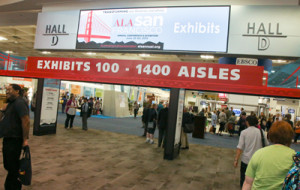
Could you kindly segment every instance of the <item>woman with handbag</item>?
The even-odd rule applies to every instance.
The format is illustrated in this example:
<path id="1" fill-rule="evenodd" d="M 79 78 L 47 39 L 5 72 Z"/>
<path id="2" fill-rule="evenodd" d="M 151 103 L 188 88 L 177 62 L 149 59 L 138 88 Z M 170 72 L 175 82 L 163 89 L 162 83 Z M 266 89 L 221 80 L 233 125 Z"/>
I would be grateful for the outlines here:
<path id="1" fill-rule="evenodd" d="M 69 126 L 70 130 L 73 126 L 73 123 L 76 113 L 77 104 L 75 100 L 75 96 L 73 95 L 71 95 L 71 97 L 69 101 L 67 102 L 66 107 L 67 105 L 66 111 L 67 119 L 66 117 L 65 124 L 65 125 L 66 130 Z"/>
<path id="2" fill-rule="evenodd" d="M 295 132 L 294 143 L 297 143 L 297 140 L 300 135 L 300 121 L 298 121 L 295 126 Z"/>
<path id="3" fill-rule="evenodd" d="M 236 121 L 236 117 L 234 112 L 232 112 L 232 114 L 228 121 L 228 130 L 231 138 L 232 137 L 233 137 L 234 132 L 234 128 Z"/>

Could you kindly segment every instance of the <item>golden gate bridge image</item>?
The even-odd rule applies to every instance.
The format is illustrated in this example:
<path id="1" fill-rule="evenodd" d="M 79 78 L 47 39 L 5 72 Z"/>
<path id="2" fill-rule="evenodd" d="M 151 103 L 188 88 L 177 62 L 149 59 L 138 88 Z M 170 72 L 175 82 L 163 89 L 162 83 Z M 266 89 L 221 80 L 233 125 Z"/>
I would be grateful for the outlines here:
<path id="1" fill-rule="evenodd" d="M 111 31 L 111 27 L 109 26 L 103 21 L 95 14 L 93 14 L 93 11 L 89 11 L 87 12 L 81 12 L 81 18 L 79 28 L 79 32 L 77 38 L 79 39 L 83 39 L 85 43 L 92 41 L 92 39 L 110 39 Z M 85 32 L 83 33 L 79 33 L 83 31 Z M 85 18 L 86 16 L 86 20 Z"/>
<path id="2" fill-rule="evenodd" d="M 163 43 L 159 42 L 155 43 L 150 41 L 146 41 L 141 43 L 137 43 L 134 38 L 130 41 L 125 42 L 121 39 L 118 41 L 111 41 L 111 36 L 119 35 L 113 33 L 112 27 L 107 24 L 112 22 L 112 16 L 103 16 L 103 18 L 97 14 L 97 10 L 92 10 L 88 11 L 81 11 L 80 22 L 78 31 L 76 49 L 115 49 L 138 50 L 163 50 Z M 133 37 L 137 35 L 132 35 Z M 104 19 L 106 22 L 105 24 Z M 139 35 L 142 36 L 143 34 Z"/>

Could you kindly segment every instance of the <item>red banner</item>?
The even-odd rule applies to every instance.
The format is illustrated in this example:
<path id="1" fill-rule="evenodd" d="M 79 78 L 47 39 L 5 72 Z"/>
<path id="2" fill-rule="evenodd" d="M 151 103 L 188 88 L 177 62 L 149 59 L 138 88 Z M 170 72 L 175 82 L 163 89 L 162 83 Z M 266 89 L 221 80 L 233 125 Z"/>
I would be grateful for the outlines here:
<path id="1" fill-rule="evenodd" d="M 195 63 L 175 62 L 140 61 L 132 60 L 108 60 L 104 59 L 66 58 L 55 58 L 29 57 L 27 71 L 44 78 L 45 77 L 72 80 L 76 80 L 115 83 L 137 85 L 145 85 L 165 87 L 171 87 L 197 89 L 202 84 L 209 85 L 239 85 L 262 86 L 263 71 L 263 67 L 242 66 L 238 66 L 214 64 Z M 180 85 L 183 81 L 185 85 Z"/>
<path id="2" fill-rule="evenodd" d="M 132 60 L 88 59 L 90 58 L 62 58 L 40 57 L 29 57 L 27 63 L 27 69 L 24 71 L 0 71 L 1 75 L 26 77 L 35 78 L 52 78 L 65 80 L 88 81 L 104 83 L 159 87 L 170 88 L 179 88 L 222 92 L 277 96 L 300 97 L 299 90 L 295 89 L 290 89 L 274 88 L 263 86 L 263 67 L 227 65 L 223 64 L 176 62 L 150 61 Z"/>

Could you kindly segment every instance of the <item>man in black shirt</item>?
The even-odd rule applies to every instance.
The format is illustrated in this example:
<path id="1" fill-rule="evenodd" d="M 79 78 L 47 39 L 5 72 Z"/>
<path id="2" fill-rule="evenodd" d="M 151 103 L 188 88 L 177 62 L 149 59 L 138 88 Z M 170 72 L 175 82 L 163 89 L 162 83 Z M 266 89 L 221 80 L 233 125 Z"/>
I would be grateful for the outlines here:
<path id="1" fill-rule="evenodd" d="M 23 147 L 28 145 L 29 129 L 30 125 L 29 114 L 29 110 L 28 106 L 22 97 L 22 90 L 20 86 L 15 84 L 11 84 L 6 88 L 7 105 L 3 106 L 1 113 L 1 118 L 3 118 L 1 122 L 1 126 L 3 134 L 3 145 L 2 149 L 3 155 L 3 161 L 4 167 L 8 172 L 5 183 L 5 190 L 18 190 L 22 188 L 22 185 L 18 179 L 19 173 L 19 160 L 22 148 Z"/>
<path id="2" fill-rule="evenodd" d="M 166 107 L 160 110 L 158 117 L 158 124 L 159 132 L 158 147 L 161 147 L 162 141 L 163 143 L 163 148 L 165 144 L 165 135 L 168 124 L 168 110 L 169 104 L 166 104 Z"/>

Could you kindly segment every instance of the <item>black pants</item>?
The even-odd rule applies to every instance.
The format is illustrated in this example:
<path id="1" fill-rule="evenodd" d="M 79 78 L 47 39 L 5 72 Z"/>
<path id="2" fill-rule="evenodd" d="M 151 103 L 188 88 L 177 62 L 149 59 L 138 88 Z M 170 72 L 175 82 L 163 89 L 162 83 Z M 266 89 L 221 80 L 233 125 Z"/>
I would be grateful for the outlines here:
<path id="1" fill-rule="evenodd" d="M 296 143 L 298 138 L 300 135 L 300 134 L 296 133 L 295 132 L 294 143 Z"/>
<path id="2" fill-rule="evenodd" d="M 137 112 L 138 114 L 138 109 L 134 109 L 134 116 L 136 119 Z"/>
<path id="3" fill-rule="evenodd" d="M 240 175 L 240 187 L 242 188 L 245 178 L 245 173 L 247 168 L 247 164 L 246 164 L 242 162 L 241 161 Z"/>
<path id="4" fill-rule="evenodd" d="M 73 123 L 75 115 L 73 115 L 67 114 L 67 117 L 65 121 L 65 128 L 68 128 L 69 124 L 70 121 L 70 128 L 74 127 L 73 126 Z"/>
<path id="5" fill-rule="evenodd" d="M 158 148 L 159 146 L 160 148 L 163 141 L 166 142 L 164 141 L 165 137 L 166 129 L 161 127 L 160 126 L 159 131 L 158 146 Z M 165 145 L 165 143 L 163 143 L 163 148 Z"/>
<path id="6" fill-rule="evenodd" d="M 3 141 L 3 145 L 2 149 L 3 153 L 3 161 L 4 167 L 8 172 L 5 183 L 5 190 L 18 190 L 22 189 L 22 185 L 18 179 L 19 173 L 19 160 L 22 149 L 22 145 L 23 141 L 22 138 L 4 138 Z"/>
<path id="7" fill-rule="evenodd" d="M 144 127 L 144 132 L 143 136 L 146 136 L 148 129 L 148 122 L 146 122 L 144 123 L 145 129 Z"/>

